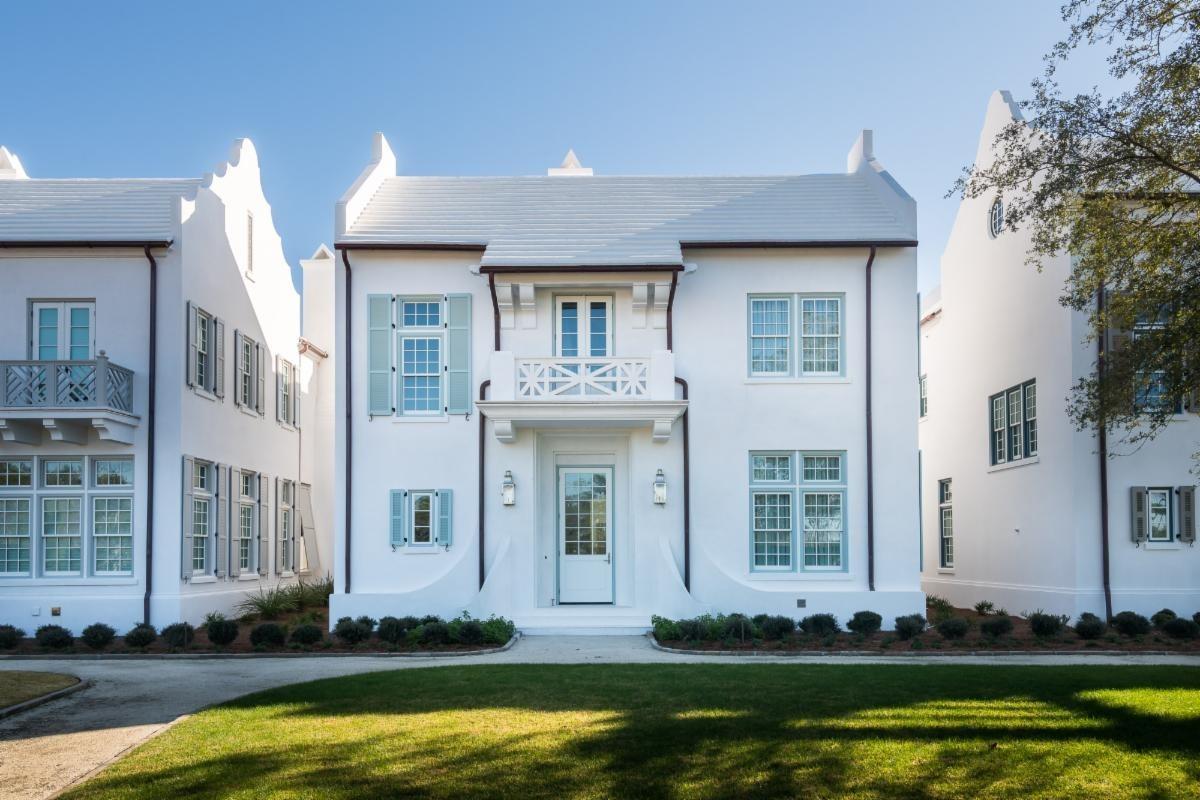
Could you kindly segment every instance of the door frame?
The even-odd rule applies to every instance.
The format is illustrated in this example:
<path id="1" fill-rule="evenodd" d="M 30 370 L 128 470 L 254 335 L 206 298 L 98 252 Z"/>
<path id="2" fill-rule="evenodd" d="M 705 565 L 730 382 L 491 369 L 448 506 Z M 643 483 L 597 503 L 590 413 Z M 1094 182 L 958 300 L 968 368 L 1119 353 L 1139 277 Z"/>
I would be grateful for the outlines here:
<path id="1" fill-rule="evenodd" d="M 555 514 L 554 546 L 555 550 L 555 601 L 557 605 L 590 605 L 595 606 L 616 605 L 616 549 L 615 545 L 616 513 L 615 495 L 616 464 L 555 464 L 555 490 L 554 494 Z M 562 570 L 564 523 L 562 518 L 563 486 L 562 478 L 565 471 L 604 471 L 608 473 L 607 500 L 607 548 L 611 596 L 608 601 L 562 601 Z"/>
<path id="2" fill-rule="evenodd" d="M 553 299 L 553 352 L 555 357 L 562 357 L 562 303 L 567 302 L 577 302 L 579 307 L 578 328 L 577 333 L 579 340 L 577 358 L 611 358 L 614 354 L 615 295 L 611 294 L 600 294 L 554 294 Z M 606 356 L 592 356 L 591 351 L 591 336 L 590 305 L 593 301 L 606 303 Z"/>
<path id="3" fill-rule="evenodd" d="M 56 299 L 36 298 L 29 301 L 29 360 L 40 360 L 41 345 L 38 312 L 44 308 L 52 308 L 57 312 L 56 329 L 57 340 L 56 345 L 57 352 L 55 360 L 61 361 L 78 360 L 90 361 L 96 358 L 95 342 L 96 338 L 96 305 L 94 300 L 80 299 Z M 71 310 L 83 308 L 88 312 L 88 356 L 83 359 L 72 359 L 70 338 L 71 326 Z"/>

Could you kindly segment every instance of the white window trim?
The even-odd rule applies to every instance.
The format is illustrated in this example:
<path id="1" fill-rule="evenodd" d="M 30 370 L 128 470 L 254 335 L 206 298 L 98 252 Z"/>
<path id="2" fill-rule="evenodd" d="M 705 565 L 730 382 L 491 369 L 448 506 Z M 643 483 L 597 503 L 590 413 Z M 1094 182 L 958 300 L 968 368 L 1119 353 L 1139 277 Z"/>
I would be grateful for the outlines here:
<path id="1" fill-rule="evenodd" d="M 844 293 L 832 292 L 806 292 L 802 293 L 764 293 L 747 295 L 746 312 L 746 383 L 848 383 L 847 362 L 846 298 Z M 779 334 L 753 334 L 754 302 L 765 300 L 785 300 L 788 306 L 788 331 L 786 335 L 788 351 L 788 368 L 786 372 L 757 372 L 753 370 L 753 340 L 757 338 L 773 339 L 782 338 Z M 828 300 L 836 302 L 838 318 L 838 333 L 805 336 L 803 329 L 805 301 Z M 834 371 L 804 371 L 804 344 L 805 338 L 836 338 L 838 346 L 838 369 Z"/>
<path id="2" fill-rule="evenodd" d="M 216 480 L 216 464 L 196 458 L 193 462 L 192 489 L 192 507 L 187 511 L 191 515 L 192 551 L 189 555 L 189 562 L 192 566 L 191 572 L 193 584 L 196 577 L 210 576 L 214 578 L 214 541 L 216 537 L 216 495 L 213 484 Z M 207 517 L 206 534 L 202 537 L 196 536 L 195 513 L 197 501 L 207 501 Z M 196 541 L 199 537 L 205 541 L 203 569 L 195 568 Z M 202 488 L 198 484 L 197 477 L 199 468 L 205 468 L 206 486 Z"/>
<path id="3" fill-rule="evenodd" d="M 292 545 L 296 534 L 296 522 L 295 503 L 296 486 L 295 482 L 287 479 L 282 479 L 279 483 L 279 490 L 276 499 L 279 511 L 280 529 L 277 533 L 277 539 L 276 546 L 283 549 L 279 552 L 286 553 L 287 563 L 280 559 L 281 577 L 288 577 L 294 575 L 296 566 L 293 562 L 296 548 Z"/>
<path id="4" fill-rule="evenodd" d="M 1176 521 L 1175 492 L 1174 487 L 1147 487 L 1146 494 L 1146 544 L 1164 545 L 1173 544 L 1176 540 Z M 1153 533 L 1152 515 L 1153 499 L 1156 494 L 1165 494 L 1166 498 L 1167 526 L 1167 538 L 1154 538 Z"/>
<path id="5" fill-rule="evenodd" d="M 1001 466 L 1035 463 L 1038 456 L 1037 448 L 1036 379 L 1029 379 L 988 397 L 989 424 L 988 461 L 992 471 Z M 1027 393 L 1032 391 L 1034 400 L 1034 416 L 1028 417 Z M 1015 394 L 1017 398 L 1015 405 L 1018 411 L 1018 417 L 1014 423 L 1012 398 Z M 1014 442 L 1019 442 L 1021 453 L 1020 457 L 1014 457 Z M 1018 432 L 1020 437 L 1014 437 L 1014 427 Z M 1034 448 L 1028 447 L 1032 440 Z"/>
<path id="6" fill-rule="evenodd" d="M 773 575 L 777 577 L 782 573 L 793 578 L 808 579 L 823 575 L 839 576 L 831 579 L 850 578 L 850 539 L 849 520 L 848 459 L 846 451 L 836 450 L 752 450 L 747 462 L 749 485 L 749 534 L 750 538 L 749 573 L 752 579 L 767 578 Z M 791 530 L 791 563 L 787 568 L 755 565 L 754 540 L 754 495 L 760 493 L 782 493 L 790 493 L 792 507 Z M 841 506 L 840 562 L 837 566 L 817 565 L 808 566 L 804 564 L 805 507 L 804 502 L 805 494 L 839 494 Z M 754 481 L 753 476 L 753 457 L 763 455 L 788 455 L 792 466 L 791 481 Z M 840 463 L 840 475 L 838 480 L 806 480 L 804 473 L 804 461 L 806 457 L 837 457 Z"/>
<path id="7" fill-rule="evenodd" d="M 397 337 L 396 358 L 396 390 L 397 394 L 396 415 L 403 417 L 415 418 L 442 417 L 446 415 L 445 378 L 445 338 L 441 329 L 430 329 L 401 328 Z M 436 340 L 438 344 L 438 361 L 434 373 L 420 373 L 406 374 L 404 360 L 404 343 L 409 340 Z M 436 377 L 438 389 L 438 401 L 435 409 L 411 410 L 405 408 L 405 381 L 406 377 Z"/>
<path id="8" fill-rule="evenodd" d="M 58 360 L 62 361 L 77 360 L 94 360 L 96 356 L 95 338 L 96 334 L 95 321 L 95 300 L 70 300 L 66 301 L 44 300 L 31 300 L 30 360 Z M 88 353 L 83 359 L 72 359 L 70 352 L 70 314 L 72 309 L 82 309 L 88 310 Z M 41 348 L 40 334 L 41 328 L 38 322 L 38 311 L 47 308 L 52 308 L 57 312 L 56 329 L 57 342 L 56 347 L 57 352 L 54 359 L 42 359 L 40 352 Z"/>
<path id="9" fill-rule="evenodd" d="M 68 495 L 60 491 L 51 491 L 38 497 L 38 533 L 40 557 L 39 563 L 41 575 L 51 578 L 74 577 L 82 577 L 87 574 L 88 550 L 86 539 L 87 521 L 87 507 L 85 495 L 82 490 Z M 73 536 L 60 534 L 48 535 L 45 530 L 46 512 L 46 501 L 72 500 L 79 503 L 79 524 L 78 533 Z M 47 538 L 79 538 L 80 570 L 51 570 L 47 568 L 46 559 L 48 549 Z"/>
<path id="10" fill-rule="evenodd" d="M 609 295 L 560 295 L 555 297 L 554 338 L 554 354 L 559 357 L 608 358 L 613 356 L 613 326 L 614 318 L 613 297 Z M 577 348 L 579 352 L 574 356 L 564 356 L 563 351 L 563 305 L 572 302 L 576 303 L 579 314 L 577 318 Z M 593 303 L 603 303 L 605 307 L 605 352 L 602 356 L 591 353 L 591 307 Z"/>
<path id="11" fill-rule="evenodd" d="M 94 492 L 88 495 L 88 538 L 90 542 L 90 564 L 93 575 L 104 577 L 127 577 L 133 575 L 133 566 L 136 559 L 136 553 L 134 544 L 136 531 L 136 507 L 133 495 L 128 493 L 128 487 L 121 487 L 125 493 Z M 130 528 L 129 534 L 99 534 L 96 530 L 96 514 L 95 507 L 97 500 L 129 500 Z M 97 538 L 127 538 L 130 552 L 130 568 L 126 570 L 99 570 Z"/>
<path id="12" fill-rule="evenodd" d="M 0 572 L 0 578 L 20 578 L 27 579 L 37 573 L 36 553 L 37 549 L 35 539 L 38 534 L 36 527 L 37 516 L 36 509 L 36 499 L 31 487 L 4 487 L 0 495 L 0 500 L 7 501 L 24 501 L 26 505 L 27 525 L 24 535 L 0 534 L 4 538 L 25 539 L 29 566 L 27 571 L 6 571 Z"/>
<path id="13" fill-rule="evenodd" d="M 795 378 L 794 366 L 796 361 L 795 344 L 795 298 L 791 295 L 750 295 L 747 304 L 747 333 L 748 337 L 747 350 L 747 373 L 752 379 Z M 755 302 L 781 301 L 787 303 L 787 322 L 788 328 L 786 334 L 757 334 L 753 333 Z M 753 366 L 754 343 L 756 339 L 769 340 L 785 339 L 787 348 L 787 368 L 783 371 L 754 371 Z"/>
<path id="14" fill-rule="evenodd" d="M 438 506 L 438 494 L 436 490 L 409 490 L 408 495 L 408 511 L 405 530 L 406 548 L 412 548 L 416 551 L 436 551 L 437 539 L 437 528 L 439 511 Z M 420 496 L 428 496 L 430 501 L 429 542 L 416 542 L 416 499 Z"/>
<path id="15" fill-rule="evenodd" d="M 938 481 L 938 507 L 939 511 L 938 526 L 939 539 L 938 544 L 939 570 L 951 571 L 955 568 L 954 553 L 953 500 L 952 479 L 943 479 Z M 945 512 L 950 511 L 950 536 L 946 537 Z M 945 542 L 949 539 L 951 557 L 948 562 L 945 558 Z M 950 490 L 950 499 L 945 499 L 944 488 Z"/>

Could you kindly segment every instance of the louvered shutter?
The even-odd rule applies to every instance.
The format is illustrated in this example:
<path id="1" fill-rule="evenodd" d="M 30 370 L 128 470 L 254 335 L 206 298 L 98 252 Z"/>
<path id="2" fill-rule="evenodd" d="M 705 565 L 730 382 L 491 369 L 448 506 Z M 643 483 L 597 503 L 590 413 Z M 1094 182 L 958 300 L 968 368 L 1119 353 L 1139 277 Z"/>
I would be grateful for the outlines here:
<path id="1" fill-rule="evenodd" d="M 239 330 L 235 329 L 234 342 L 234 362 L 235 366 L 233 375 L 234 379 L 234 402 L 237 407 L 241 405 L 240 379 L 241 371 L 245 368 L 242 350 L 242 335 Z"/>
<path id="2" fill-rule="evenodd" d="M 292 384 L 291 399 L 292 407 L 291 422 L 293 426 L 299 428 L 300 422 L 300 392 L 299 387 L 300 383 L 299 379 L 300 365 L 299 360 L 292 370 Z"/>
<path id="3" fill-rule="evenodd" d="M 270 531 L 269 479 L 266 475 L 259 473 L 259 495 L 258 499 L 259 509 L 258 544 L 258 573 L 263 576 L 269 575 Z"/>
<path id="4" fill-rule="evenodd" d="M 1195 542 L 1196 536 L 1195 486 L 1182 486 L 1178 488 L 1179 498 L 1179 512 L 1180 520 L 1178 538 L 1180 542 L 1191 544 Z"/>
<path id="5" fill-rule="evenodd" d="M 388 295 L 368 295 L 368 392 L 369 414 L 374 415 L 389 415 L 395 411 L 392 395 L 392 366 L 393 362 L 392 341 L 392 298 Z"/>
<path id="6" fill-rule="evenodd" d="M 447 410 L 448 414 L 465 414 L 470 412 L 471 402 L 470 364 L 471 360 L 471 296 L 466 294 L 452 294 L 447 297 L 446 350 L 446 384 Z"/>
<path id="7" fill-rule="evenodd" d="M 281 479 L 275 478 L 275 521 L 276 529 L 275 536 L 276 540 L 275 547 L 275 569 L 277 574 L 283 573 L 283 556 L 284 548 L 286 544 L 283 539 L 284 528 L 282 522 L 282 506 Z"/>
<path id="8" fill-rule="evenodd" d="M 255 343 L 255 368 L 257 387 L 255 402 L 255 407 L 257 412 L 260 416 L 264 415 L 265 373 L 264 354 L 262 344 Z"/>
<path id="9" fill-rule="evenodd" d="M 186 377 L 186 386 L 194 387 L 197 357 L 197 344 L 196 329 L 197 319 L 196 310 L 189 300 L 186 304 L 186 334 L 187 338 Z"/>
<path id="10" fill-rule="evenodd" d="M 390 491 L 389 502 L 390 534 L 390 544 L 394 548 L 407 544 L 407 526 L 406 522 L 407 500 L 407 491 L 399 489 Z"/>
<path id="11" fill-rule="evenodd" d="M 1148 537 L 1147 487 L 1134 485 L 1131 489 L 1131 539 L 1136 543 L 1141 543 L 1146 541 Z"/>
<path id="12" fill-rule="evenodd" d="M 229 543 L 229 471 L 227 465 L 214 465 L 214 480 L 216 495 L 217 516 L 216 525 L 216 569 L 215 573 L 217 577 L 225 577 L 228 569 Z"/>
<path id="13" fill-rule="evenodd" d="M 184 582 L 190 580 L 192 573 L 192 567 L 191 563 L 193 542 L 193 483 L 194 459 L 185 455 L 183 459 L 183 506 L 181 556 L 181 577 Z"/>
<path id="14" fill-rule="evenodd" d="M 237 578 L 241 573 L 240 560 L 241 538 L 241 502 L 241 469 L 235 466 L 229 466 L 228 471 L 229 477 L 227 493 L 230 512 L 229 534 L 230 548 L 229 567 L 228 571 L 231 578 Z"/>
<path id="15" fill-rule="evenodd" d="M 452 545 L 453 522 L 453 492 L 449 489 L 441 489 L 434 492 L 437 499 L 438 512 L 436 540 L 437 544 L 448 548 Z"/>
<path id="16" fill-rule="evenodd" d="M 275 365 L 276 411 L 276 418 L 278 422 L 284 421 L 284 415 L 283 386 L 284 378 L 281 367 L 281 360 L 277 355 Z"/>
<path id="17" fill-rule="evenodd" d="M 225 366 L 224 323 L 220 319 L 214 318 L 212 322 L 215 342 L 214 350 L 215 354 L 214 362 L 215 366 L 212 381 L 212 390 L 217 397 L 223 399 L 225 395 Z"/>

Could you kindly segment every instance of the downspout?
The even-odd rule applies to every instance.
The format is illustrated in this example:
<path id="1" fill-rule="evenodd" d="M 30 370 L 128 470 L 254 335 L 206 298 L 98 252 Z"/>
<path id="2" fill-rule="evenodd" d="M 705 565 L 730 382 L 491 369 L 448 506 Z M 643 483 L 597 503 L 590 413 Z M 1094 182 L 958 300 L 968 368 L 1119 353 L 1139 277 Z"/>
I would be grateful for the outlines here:
<path id="1" fill-rule="evenodd" d="M 690 461 L 688 408 L 681 414 L 681 426 L 683 454 L 683 480 L 684 514 L 683 534 L 684 550 L 684 573 L 683 580 L 685 588 L 690 594 Z M 689 394 L 688 381 L 676 375 L 675 382 L 681 386 L 683 400 L 688 400 Z"/>
<path id="2" fill-rule="evenodd" d="M 674 271 L 672 275 L 666 313 L 666 326 L 667 350 L 673 351 L 673 304 L 678 283 L 678 271 Z"/>
<path id="3" fill-rule="evenodd" d="M 345 268 L 345 347 L 346 457 L 344 476 L 345 482 L 344 515 L 345 541 L 344 560 L 345 594 L 349 594 L 351 589 L 352 504 L 351 499 L 352 461 L 352 369 L 351 351 L 352 271 L 347 249 L 342 248 L 342 258 Z"/>
<path id="4" fill-rule="evenodd" d="M 151 598 L 153 586 L 153 565 L 155 477 L 156 378 L 157 324 L 157 263 L 151 251 L 151 244 L 145 244 L 144 253 L 149 265 L 149 317 L 147 437 L 147 480 L 145 564 L 145 589 L 143 605 L 143 622 L 148 625 L 151 620 Z"/>
<path id="5" fill-rule="evenodd" d="M 1102 575 L 1105 603 L 1105 620 L 1112 620 L 1112 604 L 1110 578 L 1108 478 L 1107 471 L 1107 424 L 1102 414 L 1098 420 L 1097 429 L 1099 460 L 1099 473 L 1101 536 Z M 1103 330 L 1098 338 L 1098 349 L 1097 372 L 1098 382 L 1102 383 L 1105 377 L 1106 337 Z M 1104 296 L 1104 288 L 1097 291 L 1097 305 L 1098 315 L 1102 317 L 1105 309 Z"/>
<path id="6" fill-rule="evenodd" d="M 500 334 L 501 320 L 495 282 L 495 273 L 488 272 L 489 289 L 493 308 L 493 329 L 494 351 L 500 351 Z"/>
<path id="7" fill-rule="evenodd" d="M 876 253 L 876 246 L 871 246 L 865 268 L 865 400 L 867 495 L 867 550 L 869 591 L 875 592 L 875 563 L 874 554 L 873 437 L 872 394 L 872 268 Z"/>
<path id="8" fill-rule="evenodd" d="M 478 524 L 479 536 L 478 577 L 479 587 L 481 591 L 485 580 L 485 554 L 484 550 L 485 538 L 485 482 L 484 478 L 486 425 L 484 414 L 478 413 L 479 434 L 478 449 Z M 491 379 L 485 379 L 480 385 L 479 400 L 484 401 L 491 383 Z"/>

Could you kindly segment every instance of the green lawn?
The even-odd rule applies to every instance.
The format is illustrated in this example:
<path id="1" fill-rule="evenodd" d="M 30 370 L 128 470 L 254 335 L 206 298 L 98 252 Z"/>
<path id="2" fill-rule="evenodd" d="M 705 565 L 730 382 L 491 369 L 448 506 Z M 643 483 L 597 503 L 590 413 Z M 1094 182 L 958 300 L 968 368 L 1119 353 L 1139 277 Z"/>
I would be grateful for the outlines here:
<path id="1" fill-rule="evenodd" d="M 77 683 L 78 679 L 73 676 L 54 673 L 0 670 L 0 708 L 20 703 L 67 687 Z"/>
<path id="2" fill-rule="evenodd" d="M 197 714 L 69 794 L 69 798 L 248 797 L 297 798 L 460 797 L 564 798 L 649 797 L 1059 798 L 1200 797 L 1200 667 L 1019 667 L 729 664 L 695 665 L 469 666 L 395 671 L 284 687 Z"/>

